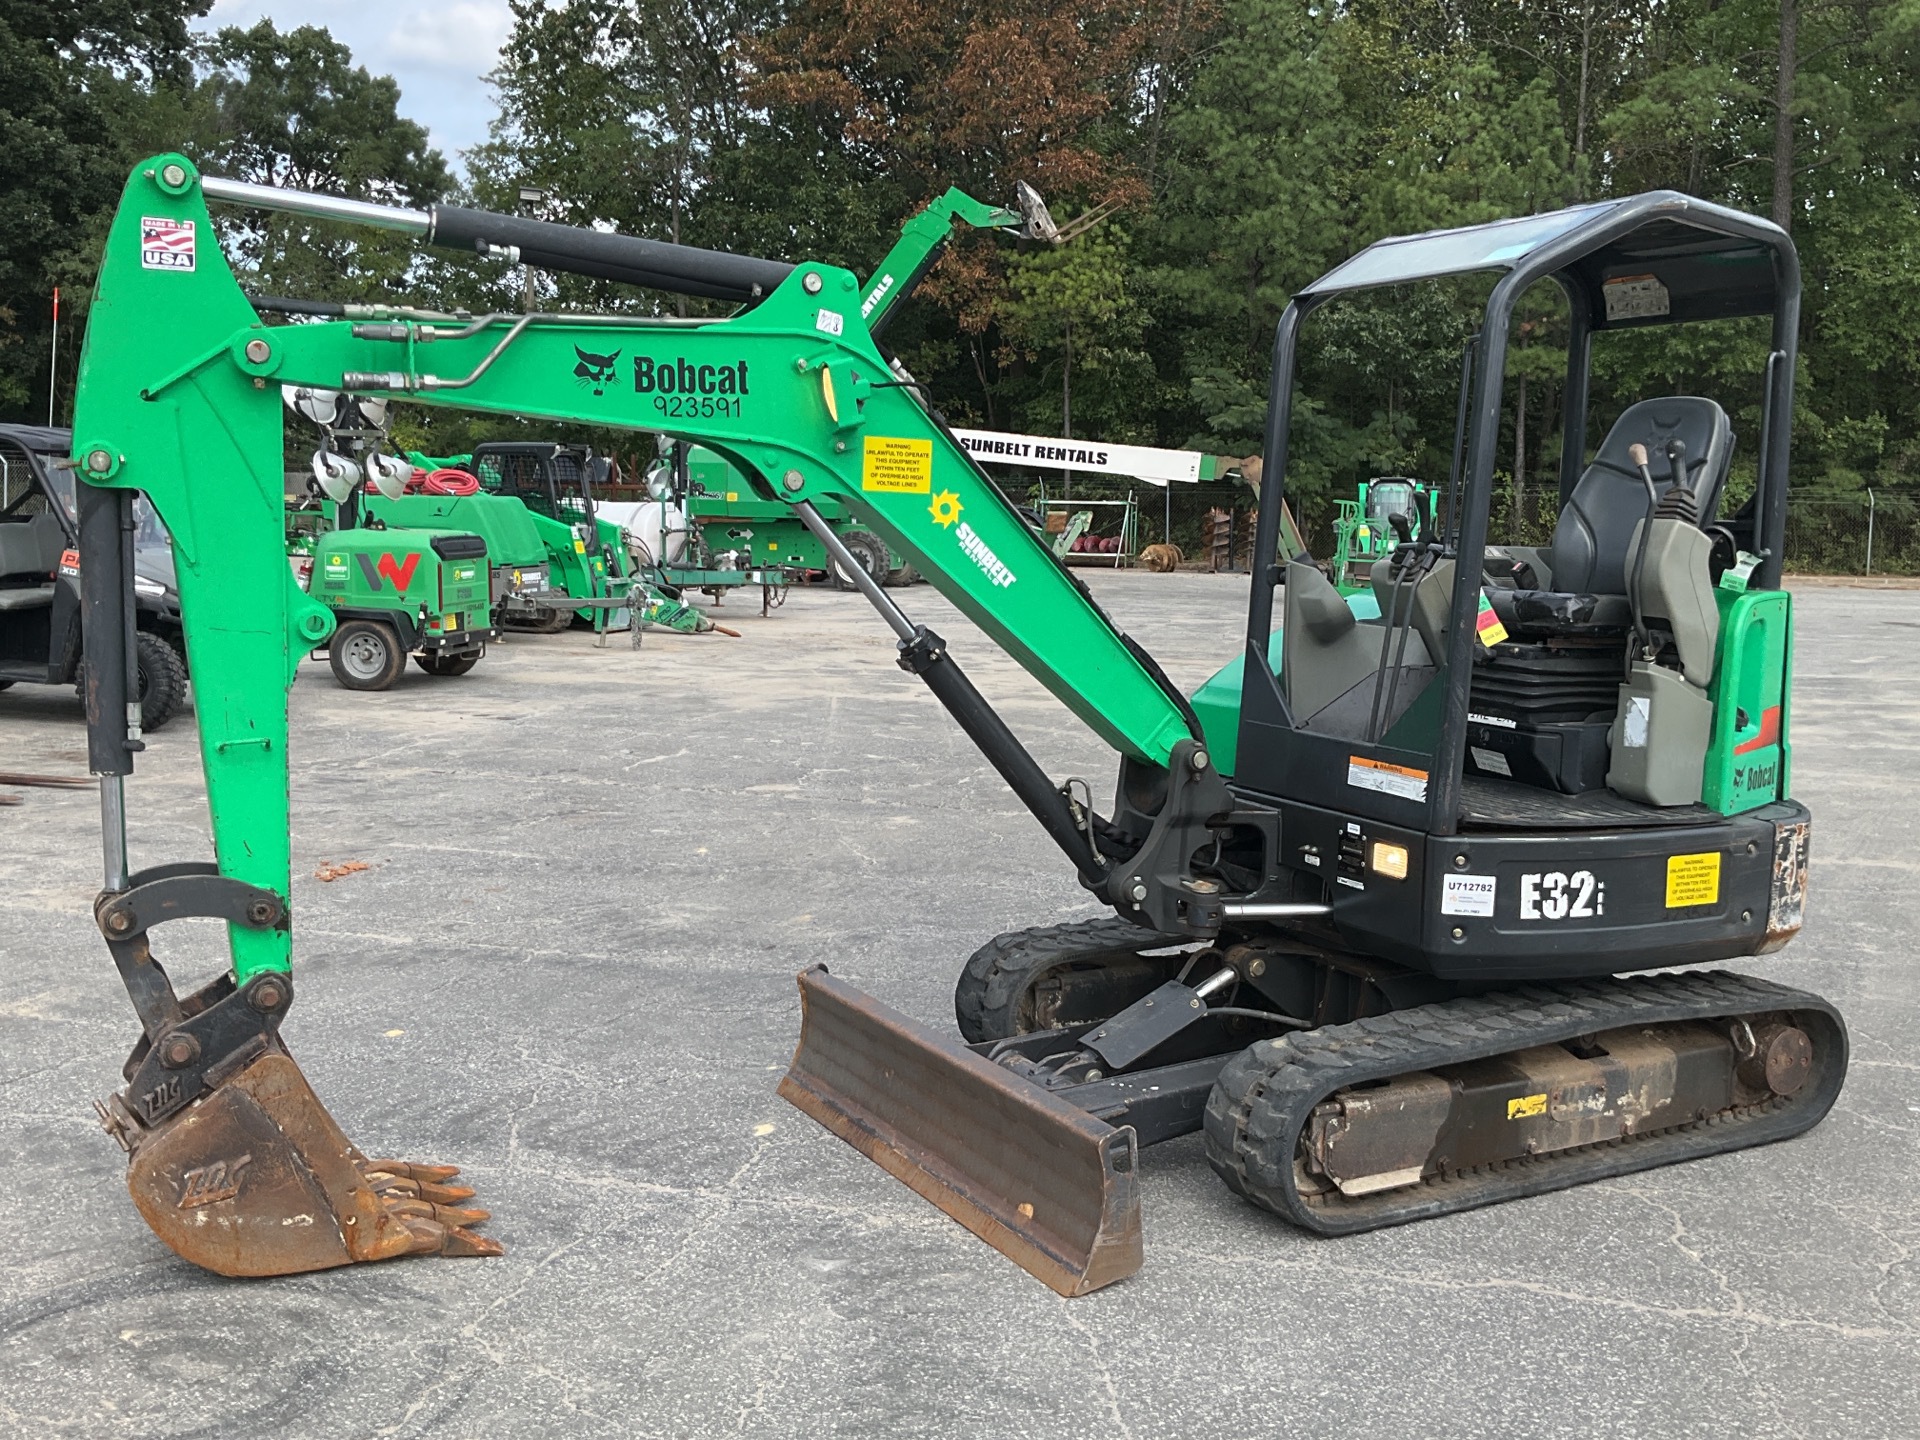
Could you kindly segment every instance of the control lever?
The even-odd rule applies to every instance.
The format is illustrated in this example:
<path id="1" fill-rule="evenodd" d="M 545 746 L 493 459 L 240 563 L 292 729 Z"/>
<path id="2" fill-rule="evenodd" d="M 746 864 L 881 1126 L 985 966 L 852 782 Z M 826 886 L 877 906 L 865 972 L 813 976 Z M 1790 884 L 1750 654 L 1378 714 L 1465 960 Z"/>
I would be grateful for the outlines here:
<path id="1" fill-rule="evenodd" d="M 1684 442 L 1676 438 L 1669 441 L 1666 448 L 1666 452 L 1670 469 L 1670 482 L 1673 487 L 1685 489 L 1689 488 L 1684 464 L 1686 449 Z"/>
<path id="2" fill-rule="evenodd" d="M 1641 607 L 1641 580 L 1653 522 L 1658 504 L 1657 486 L 1651 473 L 1649 452 L 1644 444 L 1636 443 L 1629 447 L 1629 459 L 1636 469 L 1646 490 L 1648 502 L 1646 515 L 1641 526 L 1641 535 L 1628 588 L 1635 632 L 1644 658 L 1653 659 L 1654 650 Z M 1684 455 L 1685 446 L 1676 440 L 1669 443 L 1668 456 L 1677 477 L 1685 477 L 1678 458 Z"/>

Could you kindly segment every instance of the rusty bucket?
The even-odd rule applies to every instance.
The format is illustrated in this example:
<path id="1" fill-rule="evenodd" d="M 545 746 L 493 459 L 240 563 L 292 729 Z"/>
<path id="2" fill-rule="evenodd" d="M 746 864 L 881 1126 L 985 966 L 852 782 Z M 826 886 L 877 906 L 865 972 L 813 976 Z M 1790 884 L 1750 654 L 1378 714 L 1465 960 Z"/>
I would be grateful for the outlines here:
<path id="1" fill-rule="evenodd" d="M 101 1110 L 108 1129 L 129 1151 L 128 1184 L 134 1203 L 155 1233 L 180 1256 L 215 1273 L 237 1277 L 293 1274 L 414 1254 L 461 1256 L 499 1255 L 502 1247 L 468 1228 L 489 1218 L 486 1211 L 464 1206 L 474 1191 L 452 1182 L 458 1167 L 368 1159 L 347 1139 L 288 1054 L 276 1045 L 186 1108 L 149 1127 L 136 1120 L 117 1097 Z"/>

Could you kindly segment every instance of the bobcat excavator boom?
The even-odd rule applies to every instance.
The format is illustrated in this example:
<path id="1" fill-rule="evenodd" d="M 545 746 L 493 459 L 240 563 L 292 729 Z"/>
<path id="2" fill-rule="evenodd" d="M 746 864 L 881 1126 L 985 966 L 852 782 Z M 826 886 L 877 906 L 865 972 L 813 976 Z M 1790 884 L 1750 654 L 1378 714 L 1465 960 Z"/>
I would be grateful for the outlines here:
<path id="1" fill-rule="evenodd" d="M 1189 702 L 1102 611 L 967 454 L 879 337 L 958 224 L 1055 237 L 1037 195 L 1001 210 L 951 190 L 915 218 L 868 283 L 833 265 L 777 263 L 465 210 L 406 211 L 201 177 L 183 157 L 163 155 L 135 169 L 110 234 L 80 377 L 74 457 L 92 498 L 82 560 L 93 606 L 125 610 L 118 501 L 144 489 L 174 533 L 218 862 L 127 871 L 120 786 L 139 736 L 125 727 L 123 629 L 89 623 L 93 765 L 103 776 L 107 884 L 96 910 L 144 1029 L 106 1120 L 130 1153 L 130 1186 L 148 1222 L 184 1256 L 228 1273 L 269 1274 L 422 1251 L 486 1253 L 446 1169 L 365 1159 L 313 1099 L 277 1037 L 291 997 L 286 692 L 298 654 L 327 638 L 333 617 L 293 586 L 279 547 L 282 384 L 666 434 L 712 447 L 808 525 L 897 633 L 900 654 L 978 745 L 1115 918 L 1000 937 L 970 962 L 955 999 L 967 1046 L 945 1042 L 817 969 L 800 976 L 804 1033 L 781 1093 L 1051 1285 L 1073 1295 L 1126 1276 L 1142 1262 L 1137 1146 L 1206 1126 L 1214 1167 L 1247 1198 L 1327 1234 L 1364 1229 L 1797 1133 L 1826 1112 L 1844 1071 L 1844 1028 L 1818 998 L 1732 976 L 1599 977 L 1776 949 L 1798 928 L 1809 819 L 1786 794 L 1786 603 L 1777 581 L 1798 282 L 1790 241 L 1766 223 L 1667 193 L 1576 211 L 1558 228 L 1431 265 L 1508 269 L 1466 363 L 1449 533 L 1402 546 L 1375 579 L 1381 615 L 1360 622 L 1309 564 L 1285 566 L 1291 635 L 1282 658 L 1272 615 L 1295 331 L 1323 294 L 1297 301 L 1281 327 L 1245 658 Z M 1546 274 L 1575 297 L 1577 373 L 1567 387 L 1570 436 L 1585 419 L 1585 350 L 1594 331 L 1651 317 L 1775 313 L 1758 509 L 1725 536 L 1746 592 L 1711 583 L 1706 553 L 1730 440 L 1710 401 L 1628 411 L 1591 468 L 1569 440 L 1567 549 L 1504 564 L 1512 653 L 1499 655 L 1479 614 L 1487 506 L 1507 313 L 1521 283 Z M 724 318 L 441 313 L 246 297 L 214 242 L 208 199 L 372 224 L 436 245 L 739 304 Z M 814 507 L 823 497 L 844 503 L 1121 756 L 1111 814 L 1054 784 L 968 680 L 941 637 L 915 622 L 850 558 Z M 1493 662 L 1518 707 L 1510 767 L 1550 768 L 1561 789 L 1482 795 L 1462 779 Z M 231 973 L 182 1001 L 152 959 L 147 931 L 180 914 L 228 920 Z M 1598 795 L 1579 792 L 1606 740 L 1530 703 L 1567 689 L 1619 697 L 1624 736 Z M 1601 463 L 1643 438 L 1666 448 L 1624 491 Z M 1636 264 L 1629 298 L 1603 288 Z"/>

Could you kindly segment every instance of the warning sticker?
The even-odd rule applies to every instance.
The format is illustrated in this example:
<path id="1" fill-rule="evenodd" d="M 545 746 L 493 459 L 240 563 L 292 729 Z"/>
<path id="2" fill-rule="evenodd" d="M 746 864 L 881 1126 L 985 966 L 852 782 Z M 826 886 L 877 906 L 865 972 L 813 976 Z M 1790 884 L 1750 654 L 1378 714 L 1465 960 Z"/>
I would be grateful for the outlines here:
<path id="1" fill-rule="evenodd" d="M 1670 909 L 1714 904 L 1718 902 L 1722 855 L 1718 852 L 1670 856 L 1667 863 L 1665 906 Z"/>
<path id="2" fill-rule="evenodd" d="M 1507 1119 L 1512 1120 L 1540 1116 L 1546 1113 L 1548 1096 L 1544 1093 L 1509 1099 L 1507 1106 Z"/>
<path id="3" fill-rule="evenodd" d="M 1490 875 L 1449 874 L 1443 877 L 1441 913 L 1445 915 L 1490 918 L 1494 917 L 1497 892 L 1497 877 Z"/>
<path id="4" fill-rule="evenodd" d="M 195 222 L 143 216 L 141 223 L 141 260 L 143 268 L 188 272 L 195 270 Z"/>
<path id="5" fill-rule="evenodd" d="M 1350 754 L 1347 781 L 1350 786 L 1424 803 L 1427 796 L 1428 772 Z"/>
<path id="6" fill-rule="evenodd" d="M 932 444 L 931 440 L 870 436 L 864 440 L 862 483 L 863 491 L 928 494 L 931 488 Z"/>
<path id="7" fill-rule="evenodd" d="M 1652 274 L 1619 277 L 1606 281 L 1603 287 L 1606 317 L 1608 321 L 1665 316 L 1670 313 L 1670 295 L 1668 289 Z"/>

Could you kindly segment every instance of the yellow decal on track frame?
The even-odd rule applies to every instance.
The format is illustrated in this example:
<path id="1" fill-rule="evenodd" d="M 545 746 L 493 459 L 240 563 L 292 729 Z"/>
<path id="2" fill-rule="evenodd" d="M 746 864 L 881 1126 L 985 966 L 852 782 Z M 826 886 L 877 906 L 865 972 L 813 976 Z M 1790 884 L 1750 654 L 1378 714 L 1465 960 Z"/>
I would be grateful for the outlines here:
<path id="1" fill-rule="evenodd" d="M 1718 903 L 1721 868 L 1721 854 L 1717 852 L 1696 853 L 1668 857 L 1666 876 L 1665 906 L 1669 909 L 1709 905 Z"/>
<path id="2" fill-rule="evenodd" d="M 1509 1099 L 1507 1106 L 1507 1119 L 1512 1120 L 1540 1116 L 1546 1113 L 1548 1096 L 1544 1093 Z"/>
<path id="3" fill-rule="evenodd" d="M 929 494 L 931 489 L 932 459 L 932 441 L 900 437 L 866 436 L 863 442 L 862 490 L 872 492 Z"/>

